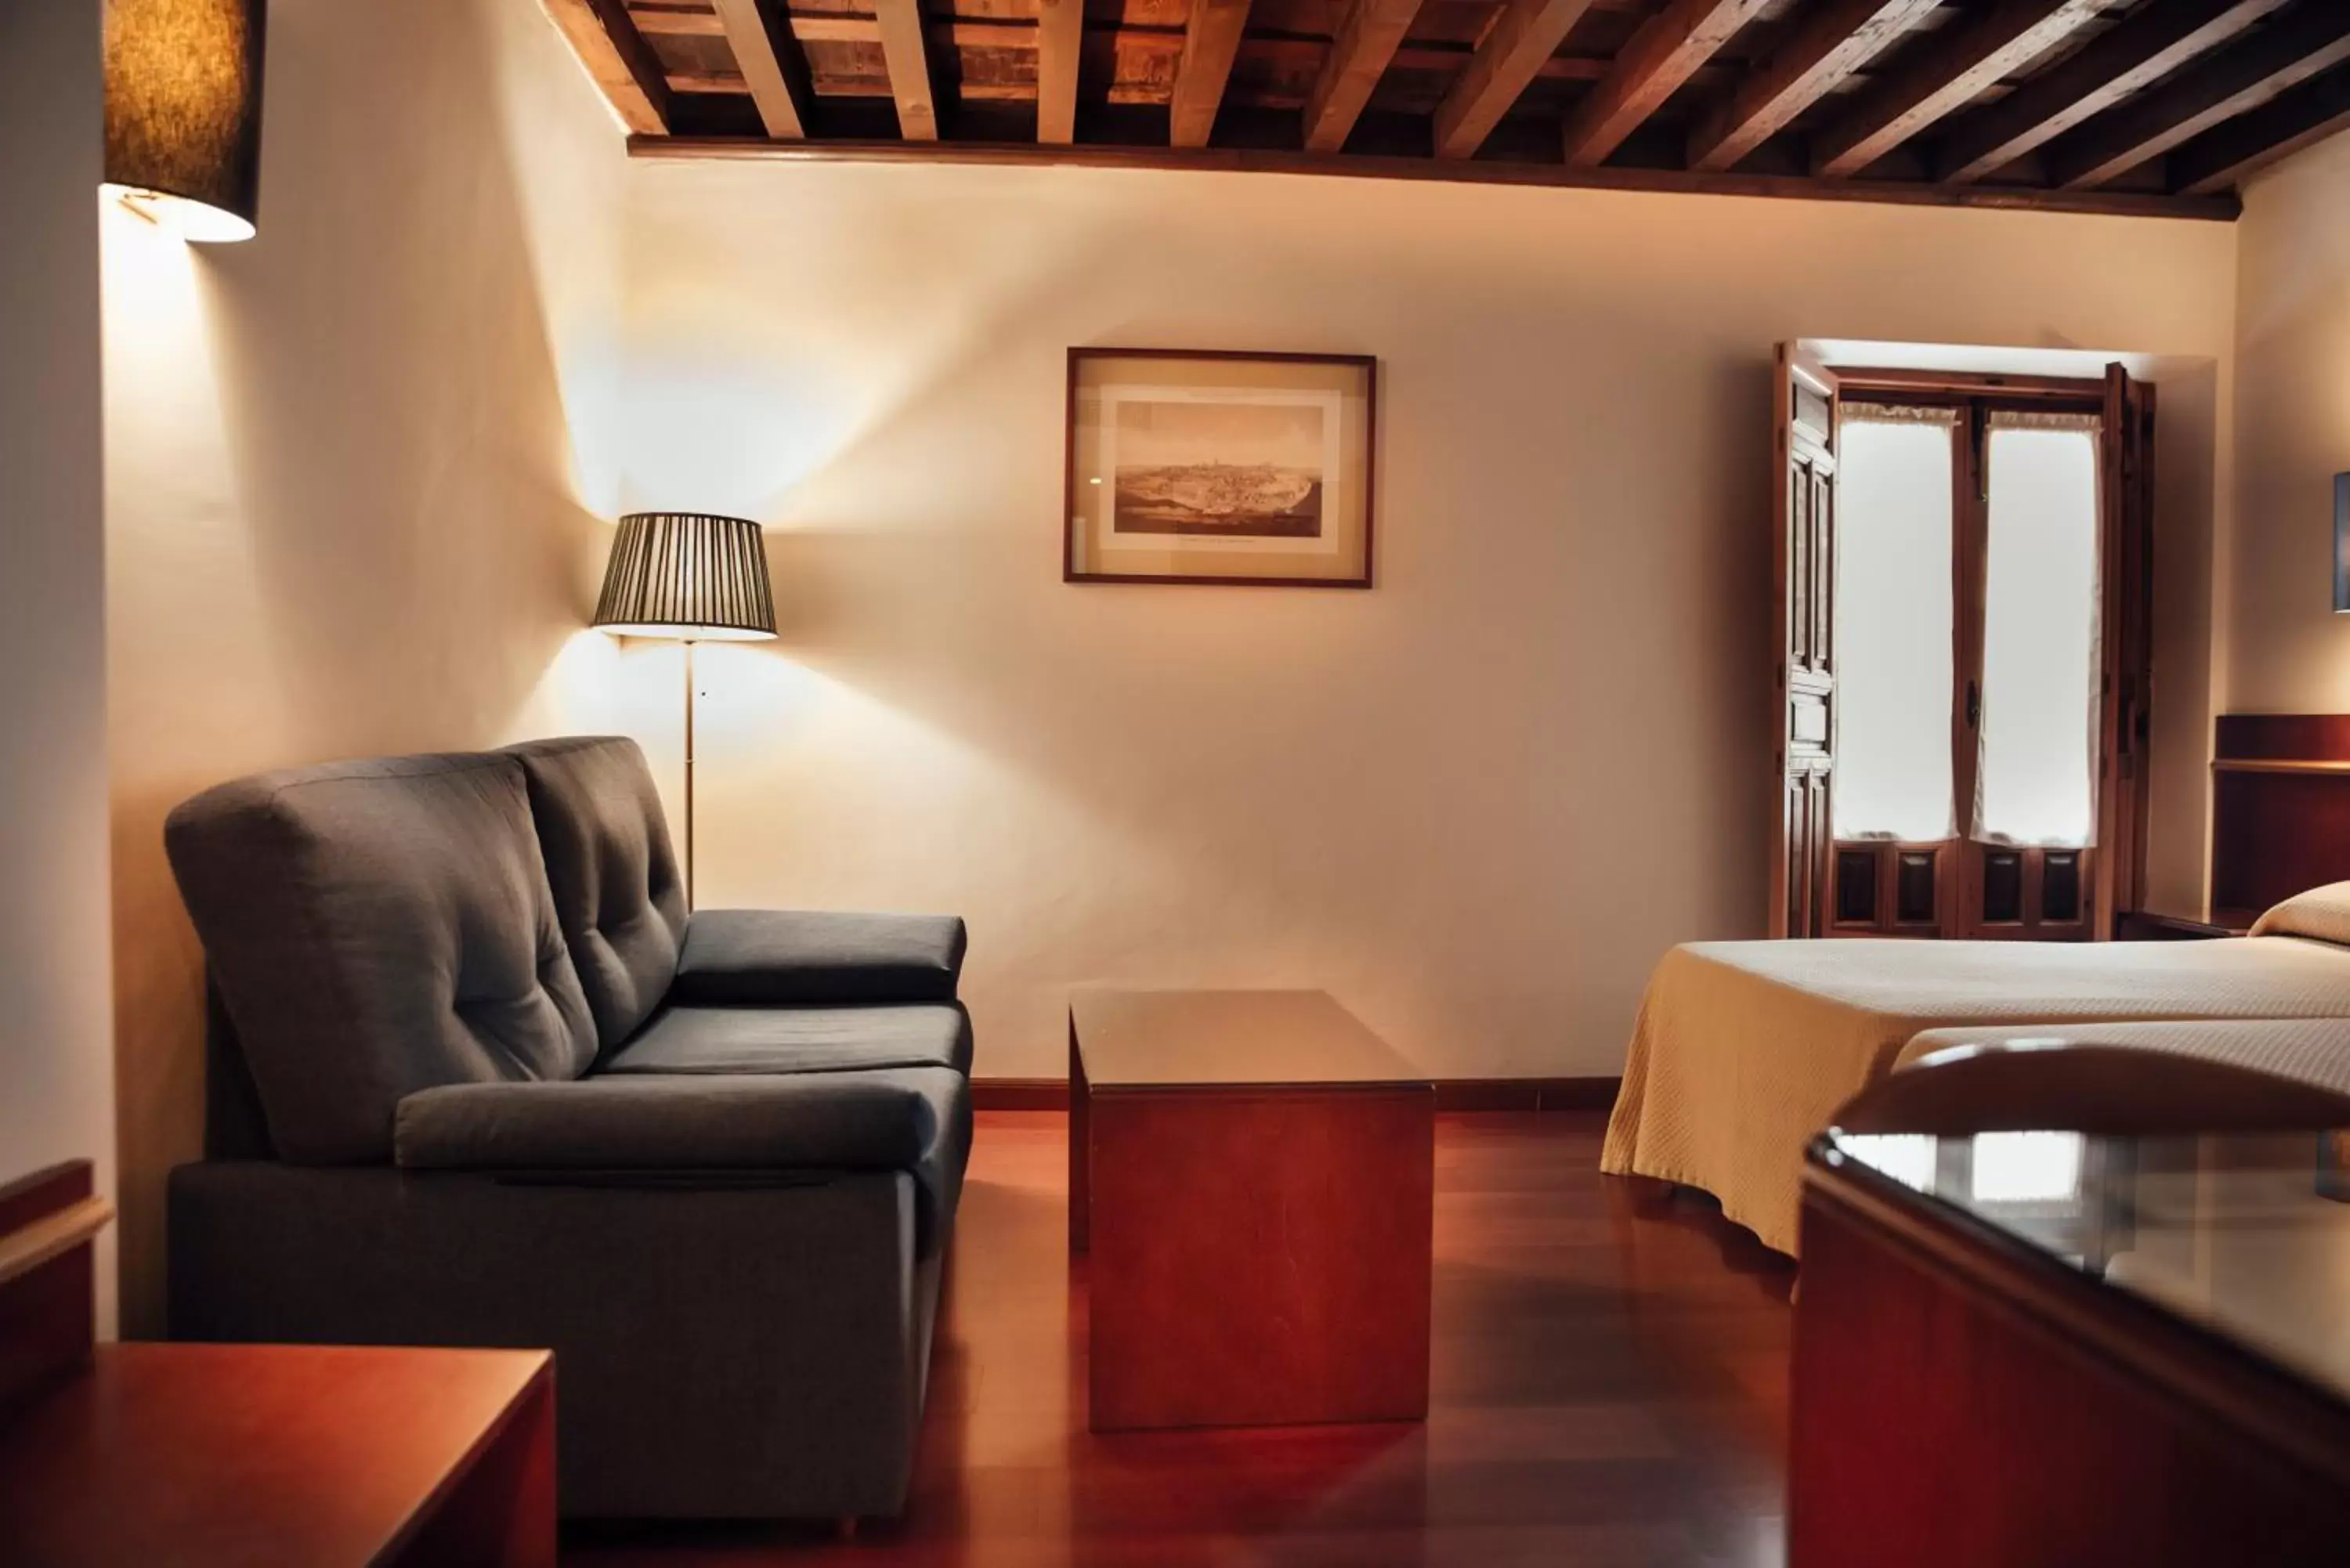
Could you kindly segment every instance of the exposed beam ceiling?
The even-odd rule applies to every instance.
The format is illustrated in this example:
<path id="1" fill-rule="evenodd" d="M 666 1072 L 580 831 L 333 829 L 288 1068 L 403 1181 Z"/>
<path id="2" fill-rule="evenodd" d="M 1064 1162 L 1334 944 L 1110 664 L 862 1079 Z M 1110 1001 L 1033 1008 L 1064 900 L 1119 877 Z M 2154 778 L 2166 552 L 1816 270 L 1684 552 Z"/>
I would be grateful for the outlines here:
<path id="1" fill-rule="evenodd" d="M 2165 0 L 2140 10 L 2031 82 L 1972 114 L 1950 131 L 1937 156 L 1938 177 L 1956 183 L 1978 180 L 2013 162 L 2064 132 L 2117 105 L 2193 60 L 2232 39 L 2285 4 L 2288 0 Z"/>
<path id="2" fill-rule="evenodd" d="M 1687 149 L 1687 164 L 1695 171 L 1721 171 L 1732 168 L 1937 7 L 1940 0 L 1832 0 L 1807 15 L 1794 35 L 1700 121 Z"/>
<path id="3" fill-rule="evenodd" d="M 892 97 L 896 105 L 900 134 L 908 141 L 936 141 L 941 133 L 919 0 L 873 0 Z"/>
<path id="4" fill-rule="evenodd" d="M 1508 0 L 1488 33 L 1436 110 L 1433 125 L 1434 151 L 1440 158 L 1464 159 L 1473 155 L 1591 5 L 1593 0 Z"/>
<path id="5" fill-rule="evenodd" d="M 1355 0 L 1337 31 L 1304 110 L 1304 145 L 1310 151 L 1326 152 L 1340 151 L 1420 9 L 1421 0 Z"/>
<path id="6" fill-rule="evenodd" d="M 2234 188 L 2247 172 L 2341 128 L 2350 85 L 2350 0 L 1101 0 L 1089 20 L 1084 0 L 540 0 L 631 135 L 634 152 L 1212 169 L 2225 218 L 2241 210 Z"/>
<path id="7" fill-rule="evenodd" d="M 1201 148 L 1208 144 L 1249 15 L 1250 0 L 1193 0 L 1170 106 L 1170 142 L 1176 148 Z"/>
<path id="8" fill-rule="evenodd" d="M 2200 196 L 2226 191 L 2259 170 L 2350 127 L 2350 66 L 2343 66 L 2296 87 L 2253 111 L 2220 125 L 2177 150 L 2171 156 L 2171 176 L 2175 190 Z"/>
<path id="9" fill-rule="evenodd" d="M 712 0 L 713 6 L 769 137 L 796 140 L 806 135 L 809 93 L 806 67 L 779 0 Z"/>
<path id="10" fill-rule="evenodd" d="M 1601 163 L 1762 10 L 1767 0 L 1675 0 L 1648 21 L 1618 55 L 1612 68 L 1568 115 L 1565 134 L 1565 159 L 1572 166 L 1595 167 Z"/>
<path id="11" fill-rule="evenodd" d="M 670 91 L 659 60 L 632 25 L 619 0 L 541 0 L 543 8 L 557 26 L 628 131 L 637 134 L 660 134 L 668 131 Z"/>
<path id="12" fill-rule="evenodd" d="M 2230 119 L 2256 109 L 2293 87 L 2350 58 L 2350 4 L 2341 0 L 2303 0 L 2303 5 L 2049 146 L 2044 159 L 2049 183 L 2075 190 L 2101 186 Z"/>
<path id="13" fill-rule="evenodd" d="M 1812 171 L 1832 179 L 1854 175 L 1998 83 L 2002 78 L 2057 44 L 2101 12 L 2106 0 L 2003 0 L 1977 22 L 1960 27 L 1946 43 L 1941 37 L 1864 95 L 1859 104 L 1814 142 Z"/>
<path id="14" fill-rule="evenodd" d="M 1039 16 L 1036 28 L 1037 138 L 1040 142 L 1067 145 L 1074 141 L 1084 22 L 1084 0 L 1038 0 Z"/>

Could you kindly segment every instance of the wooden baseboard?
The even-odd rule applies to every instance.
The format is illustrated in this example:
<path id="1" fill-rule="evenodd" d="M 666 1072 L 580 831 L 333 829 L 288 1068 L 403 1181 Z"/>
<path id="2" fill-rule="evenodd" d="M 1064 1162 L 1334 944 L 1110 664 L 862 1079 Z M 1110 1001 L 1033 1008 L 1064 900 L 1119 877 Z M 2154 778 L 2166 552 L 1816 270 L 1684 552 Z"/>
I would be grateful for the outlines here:
<path id="1" fill-rule="evenodd" d="M 983 1110 L 1066 1111 L 1069 1102 L 1067 1080 L 1061 1078 L 973 1078 L 971 1083 L 973 1107 Z"/>
<path id="2" fill-rule="evenodd" d="M 1536 1111 L 1607 1109 L 1613 1105 L 1621 1081 L 1617 1076 L 1440 1079 L 1435 1083 L 1436 1109 L 1448 1112 Z M 972 1104 L 981 1110 L 1066 1110 L 1068 1102 L 1067 1081 L 1058 1078 L 982 1078 L 972 1080 Z"/>

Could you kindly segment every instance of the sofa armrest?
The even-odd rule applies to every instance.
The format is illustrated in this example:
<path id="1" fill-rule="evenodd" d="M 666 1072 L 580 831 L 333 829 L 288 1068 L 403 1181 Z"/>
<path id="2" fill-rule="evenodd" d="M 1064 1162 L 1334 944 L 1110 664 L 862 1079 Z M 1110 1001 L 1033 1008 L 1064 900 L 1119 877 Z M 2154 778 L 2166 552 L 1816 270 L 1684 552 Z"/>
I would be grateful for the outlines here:
<path id="1" fill-rule="evenodd" d="M 400 1168 L 421 1170 L 532 1171 L 878 1169 L 914 1170 L 964 1140 L 956 1124 L 968 1122 L 967 1092 L 951 1067 L 788 1075 L 667 1076 L 652 1075 L 556 1082 L 469 1084 L 433 1087 L 409 1095 L 398 1104 L 393 1154 Z"/>
<path id="2" fill-rule="evenodd" d="M 669 1001 L 687 1005 L 841 1005 L 953 1001 L 966 945 L 965 924 L 957 917 L 737 909 L 697 910 L 689 920 Z"/>

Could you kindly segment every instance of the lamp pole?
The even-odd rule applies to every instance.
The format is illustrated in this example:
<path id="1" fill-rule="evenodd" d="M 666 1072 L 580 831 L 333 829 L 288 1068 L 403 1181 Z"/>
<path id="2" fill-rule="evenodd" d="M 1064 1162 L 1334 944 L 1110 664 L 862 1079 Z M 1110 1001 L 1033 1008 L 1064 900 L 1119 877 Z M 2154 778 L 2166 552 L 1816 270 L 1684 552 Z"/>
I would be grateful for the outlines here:
<path id="1" fill-rule="evenodd" d="M 683 639 L 685 691 L 684 735 L 685 800 L 684 804 L 685 888 L 687 907 L 690 912 L 695 906 L 695 753 L 694 725 L 696 697 L 694 676 L 694 638 Z"/>

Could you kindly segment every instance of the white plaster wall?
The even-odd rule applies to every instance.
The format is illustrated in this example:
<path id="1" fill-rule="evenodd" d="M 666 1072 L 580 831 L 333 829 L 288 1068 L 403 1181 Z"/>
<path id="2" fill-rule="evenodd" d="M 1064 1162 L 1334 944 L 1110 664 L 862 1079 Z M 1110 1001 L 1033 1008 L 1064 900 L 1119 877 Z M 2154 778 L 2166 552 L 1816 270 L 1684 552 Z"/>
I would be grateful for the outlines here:
<path id="1" fill-rule="evenodd" d="M 115 209 L 105 221 L 108 587 L 111 610 L 114 882 L 126 1322 L 132 1333 L 161 1328 L 163 1177 L 202 1148 L 201 956 L 161 855 L 161 821 L 177 800 L 235 774 L 334 757 L 488 745 L 531 734 L 607 728 L 615 649 L 585 629 L 608 535 L 619 360 L 621 140 L 611 116 L 537 6 L 525 0 L 273 0 L 268 45 L 260 236 L 245 245 L 192 249 Z"/>
<path id="2" fill-rule="evenodd" d="M 102 170 L 101 10 L 96 0 L 0 5 L 0 204 L 9 226 L 0 248 L 0 343 L 7 346 L 8 373 L 0 379 L 0 857 L 9 894 L 0 909 L 0 1183 L 68 1158 L 94 1159 L 101 1190 L 114 1189 L 114 1133 L 108 920 L 105 586 L 103 563 L 98 188 Z M 100 1242 L 100 1318 L 109 1333 L 114 1315 L 110 1231 Z"/>
<path id="3" fill-rule="evenodd" d="M 1770 347 L 1796 336 L 2089 349 L 2207 363 L 2217 448 L 2181 479 L 2210 494 L 2225 464 L 2236 236 L 2227 225 L 1667 196 L 1150 171 L 639 163 L 629 168 L 628 504 L 737 511 L 768 523 L 784 636 L 778 646 L 705 649 L 701 749 L 704 902 L 955 909 L 973 926 L 968 983 L 983 1075 L 1055 1075 L 1065 1064 L 1062 995 L 1075 982 L 1326 986 L 1434 1073 L 1464 1075 L 1614 1073 L 1647 971 L 1672 941 L 1761 934 L 1772 802 L 1768 530 Z M 1378 587 L 1371 593 L 1062 585 L 1058 578 L 1064 353 L 1073 344 L 1367 352 L 1382 359 Z M 674 778 L 673 651 L 650 647 L 625 662 L 666 705 L 630 710 Z"/>
<path id="4" fill-rule="evenodd" d="M 2240 481 L 2232 548 L 2220 592 L 2228 624 L 2225 711 L 2338 712 L 2350 709 L 2350 618 L 2332 612 L 2332 474 L 2350 468 L 2350 137 L 2336 137 L 2276 167 L 2251 183 L 2241 223 L 2237 427 Z"/>

